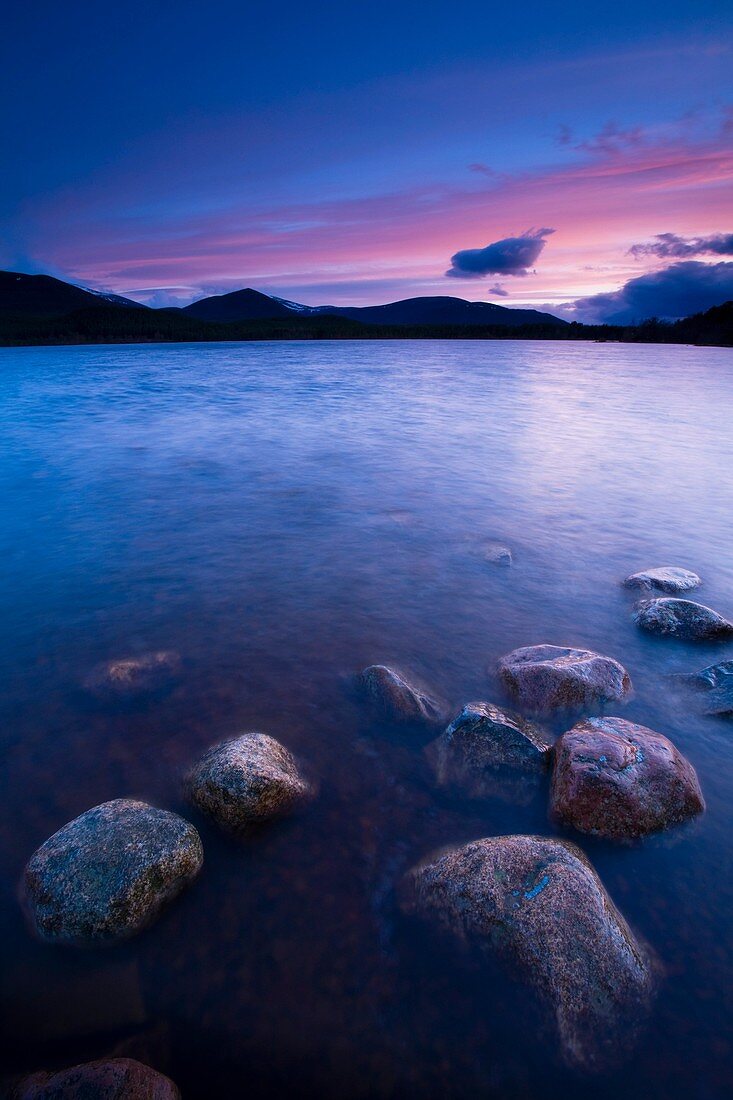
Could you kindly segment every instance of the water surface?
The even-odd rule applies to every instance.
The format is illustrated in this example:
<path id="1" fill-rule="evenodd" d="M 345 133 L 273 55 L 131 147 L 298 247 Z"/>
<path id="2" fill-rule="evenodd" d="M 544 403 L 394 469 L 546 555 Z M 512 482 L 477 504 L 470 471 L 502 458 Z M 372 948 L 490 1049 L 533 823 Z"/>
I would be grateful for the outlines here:
<path id="1" fill-rule="evenodd" d="M 733 824 L 733 723 L 696 715 L 666 678 L 733 655 L 733 646 L 693 646 L 644 638 L 629 622 L 633 598 L 618 582 L 631 571 L 664 563 L 700 572 L 703 601 L 733 616 L 733 359 L 729 350 L 601 344 L 423 341 L 1 349 L 0 370 L 2 768 L 0 854 L 6 1067 L 23 1072 L 123 1051 L 168 1071 L 188 1098 L 220 1096 L 421 1097 L 721 1097 L 729 1093 L 733 1063 L 730 835 Z M 508 831 L 552 834 L 544 795 L 529 807 L 463 801 L 435 792 L 421 751 L 427 737 L 393 731 L 368 715 L 351 690 L 351 674 L 371 662 L 392 662 L 430 684 L 456 708 L 472 699 L 503 700 L 493 669 L 498 656 L 517 646 L 543 642 L 588 646 L 621 659 L 637 689 L 624 714 L 670 736 L 698 769 L 709 809 L 698 822 L 629 850 L 578 837 L 622 912 L 662 958 L 666 974 L 649 1028 L 599 1082 L 565 1071 L 533 997 L 506 976 L 399 916 L 392 889 L 403 870 L 436 847 Z M 94 803 L 134 795 L 188 815 L 202 832 L 207 861 L 200 879 L 151 930 L 122 948 L 81 953 L 42 946 L 26 930 L 14 894 L 25 860 L 50 833 Z M 241 846 L 225 839 L 181 802 L 180 772 L 209 743 L 249 728 L 269 731 L 308 761 L 321 780 L 322 795 L 313 809 Z M 178 649 L 185 661 L 185 677 L 170 695 L 135 708 L 96 706 L 79 687 L 95 663 L 154 649 Z M 487 539 L 509 544 L 516 562 L 510 571 L 485 563 L 481 550 Z"/>

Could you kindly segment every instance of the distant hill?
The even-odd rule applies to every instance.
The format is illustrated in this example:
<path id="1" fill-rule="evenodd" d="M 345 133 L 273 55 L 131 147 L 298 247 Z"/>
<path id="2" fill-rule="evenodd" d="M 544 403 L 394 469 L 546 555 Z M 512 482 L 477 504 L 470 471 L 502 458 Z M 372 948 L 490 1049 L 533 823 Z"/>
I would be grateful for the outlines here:
<path id="1" fill-rule="evenodd" d="M 224 323 L 276 318 L 292 317 L 303 313 L 305 308 L 300 308 L 249 288 L 225 294 L 204 298 L 183 308 L 180 312 L 199 320 Z"/>
<path id="2" fill-rule="evenodd" d="M 184 308 L 182 312 L 201 320 L 224 322 L 238 322 L 256 319 L 331 315 L 374 325 L 455 325 L 490 326 L 501 325 L 515 327 L 531 324 L 567 324 L 550 314 L 528 309 L 514 309 L 483 302 L 470 302 L 456 297 L 446 296 L 417 297 L 383 305 L 363 307 L 308 306 L 267 295 L 252 289 L 244 289 L 227 294 L 202 299 Z"/>
<path id="3" fill-rule="evenodd" d="M 84 289 L 47 275 L 31 275 L 8 271 L 0 271 L 0 314 L 11 315 L 58 316 L 80 309 L 110 306 L 145 309 L 137 303 L 116 295 Z"/>

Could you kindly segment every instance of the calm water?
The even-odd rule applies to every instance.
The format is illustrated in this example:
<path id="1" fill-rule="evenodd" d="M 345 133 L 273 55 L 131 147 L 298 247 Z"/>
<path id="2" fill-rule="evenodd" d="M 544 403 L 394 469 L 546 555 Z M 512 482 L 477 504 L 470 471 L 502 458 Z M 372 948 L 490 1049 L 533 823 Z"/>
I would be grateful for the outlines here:
<path id="1" fill-rule="evenodd" d="M 629 572 L 655 564 L 681 564 L 704 576 L 703 601 L 733 616 L 733 357 L 729 350 L 552 343 L 370 342 L 0 350 L 1 624 L 2 831 L 0 838 L 6 1066 L 16 1071 L 72 1063 L 118 1050 L 154 1064 L 176 1079 L 185 1097 L 577 1097 L 716 1098 L 730 1093 L 733 1062 L 733 875 L 733 722 L 696 716 L 665 677 L 733 655 L 733 646 L 689 646 L 642 637 L 630 623 L 631 597 L 618 583 Z M 666 974 L 648 1031 L 619 1055 L 618 1070 L 597 1081 L 564 1071 L 531 996 L 512 981 L 398 915 L 392 887 L 403 870 L 434 847 L 501 832 L 550 832 L 544 795 L 532 807 L 463 803 L 434 792 L 418 738 L 371 721 L 351 692 L 350 675 L 370 662 L 392 662 L 430 683 L 457 707 L 470 699 L 502 700 L 493 669 L 498 656 L 519 645 L 540 642 L 589 646 L 623 660 L 637 693 L 623 714 L 668 734 L 697 767 L 709 809 L 695 824 L 628 850 L 580 839 L 616 903 L 663 959 Z M 26 858 L 52 831 L 93 804 L 128 794 L 185 813 L 201 828 L 207 860 L 200 879 L 151 930 L 122 948 L 81 953 L 39 945 L 25 930 L 14 892 Z M 180 801 L 180 770 L 212 741 L 252 727 L 269 731 L 309 761 L 322 780 L 322 796 L 310 811 L 241 846 L 222 838 Z M 186 662 L 183 682 L 167 698 L 131 710 L 94 706 L 78 687 L 97 661 L 158 648 L 179 650 Z M 510 571 L 484 563 L 480 548 L 490 538 L 512 546 L 516 564 Z"/>

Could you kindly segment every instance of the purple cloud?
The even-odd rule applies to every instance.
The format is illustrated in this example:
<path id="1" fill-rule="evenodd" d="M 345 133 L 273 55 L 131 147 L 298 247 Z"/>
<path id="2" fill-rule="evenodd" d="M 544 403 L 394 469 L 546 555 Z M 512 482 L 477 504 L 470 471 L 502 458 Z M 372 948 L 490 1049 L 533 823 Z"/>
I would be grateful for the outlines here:
<path id="1" fill-rule="evenodd" d="M 526 276 L 538 258 L 546 243 L 545 238 L 554 232 L 553 228 L 528 229 L 520 236 L 506 238 L 492 243 L 482 248 L 461 250 L 451 257 L 451 266 L 445 275 L 463 279 L 482 278 L 488 275 L 517 276 Z"/>
<path id="2" fill-rule="evenodd" d="M 631 279 L 617 291 L 579 299 L 564 309 L 556 311 L 568 319 L 589 323 L 632 324 L 652 317 L 673 320 L 706 310 L 733 298 L 733 262 L 706 263 L 698 261 L 682 261 L 659 271 L 653 272 Z"/>
<path id="3" fill-rule="evenodd" d="M 674 258 L 678 259 L 700 255 L 733 255 L 733 233 L 711 235 L 706 237 L 686 238 L 673 233 L 657 234 L 652 241 L 633 245 L 629 250 L 630 254 L 638 258 L 651 255 L 663 258 Z"/>

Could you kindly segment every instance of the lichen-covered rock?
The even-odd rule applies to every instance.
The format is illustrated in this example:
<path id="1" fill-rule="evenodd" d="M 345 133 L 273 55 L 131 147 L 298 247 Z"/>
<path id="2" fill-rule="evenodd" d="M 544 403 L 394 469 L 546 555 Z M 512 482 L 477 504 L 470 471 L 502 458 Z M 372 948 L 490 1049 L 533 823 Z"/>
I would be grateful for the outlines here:
<path id="1" fill-rule="evenodd" d="M 508 690 L 524 709 L 539 712 L 560 709 L 575 709 L 621 701 L 631 693 L 631 683 L 628 673 L 618 661 L 588 650 L 550 645 L 536 645 L 517 649 L 501 658 L 498 664 L 499 675 Z"/>
<path id="2" fill-rule="evenodd" d="M 512 551 L 507 547 L 501 544 L 492 542 L 487 544 L 484 548 L 484 556 L 486 561 L 492 564 L 503 567 L 511 567 L 513 563 Z"/>
<path id="3" fill-rule="evenodd" d="M 551 818 L 557 823 L 583 832 L 617 840 L 630 840 L 651 834 L 687 820 L 704 810 L 704 802 L 695 770 L 667 738 L 645 727 L 614 717 L 586 719 L 561 736 L 554 746 L 550 804 Z"/>
<path id="4" fill-rule="evenodd" d="M 180 1100 L 180 1091 L 170 1079 L 141 1063 L 127 1058 L 112 1058 L 82 1064 L 52 1073 L 41 1072 L 35 1073 L 19 1082 L 11 1093 L 13 1100 Z"/>
<path id="5" fill-rule="evenodd" d="M 671 566 L 652 568 L 632 574 L 625 579 L 624 586 L 628 588 L 663 591 L 669 593 L 675 593 L 693 589 L 701 585 L 701 579 L 697 574 L 684 568 Z"/>
<path id="6" fill-rule="evenodd" d="M 434 724 L 444 721 L 446 717 L 446 709 L 443 703 L 423 689 L 408 681 L 401 673 L 383 665 L 372 665 L 363 670 L 359 677 L 360 686 L 373 705 L 390 720 L 405 723 L 423 723 Z"/>
<path id="7" fill-rule="evenodd" d="M 186 789 L 190 801 L 228 831 L 238 834 L 269 821 L 286 816 L 315 796 L 315 786 L 302 775 L 294 758 L 284 746 L 269 735 L 252 731 L 211 748 L 186 776 Z"/>
<path id="8" fill-rule="evenodd" d="M 718 613 L 707 606 L 692 601 L 670 597 L 642 601 L 637 605 L 634 615 L 636 625 L 648 632 L 658 635 L 693 641 L 722 640 L 733 636 L 733 624 Z"/>
<path id="9" fill-rule="evenodd" d="M 622 1053 L 628 1053 L 635 1028 L 648 1007 L 653 989 L 653 969 L 650 958 L 610 899 L 588 861 L 576 846 L 556 840 L 531 836 L 507 836 L 482 839 L 443 854 L 409 872 L 401 891 L 402 908 L 431 920 L 463 940 L 496 953 L 537 992 L 552 1014 L 564 1059 L 568 1064 L 590 1070 L 617 1063 Z"/>
<path id="10" fill-rule="evenodd" d="M 685 675 L 678 678 L 682 682 L 703 694 L 705 714 L 725 716 L 733 715 L 733 660 L 729 660 L 708 667 L 695 674 Z"/>
<path id="11" fill-rule="evenodd" d="M 85 682 L 86 689 L 92 694 L 103 700 L 130 700 L 168 691 L 176 682 L 181 672 L 181 659 L 179 654 L 173 651 L 157 651 L 138 656 L 118 659 L 102 663 L 95 668 Z"/>
<path id="12" fill-rule="evenodd" d="M 537 726 L 512 712 L 487 702 L 468 703 L 440 736 L 426 748 L 426 753 L 434 771 L 438 785 L 442 787 L 455 787 L 470 798 L 485 798 L 495 796 L 514 802 L 525 803 L 531 799 L 548 764 L 550 743 L 544 732 Z"/>
<path id="13" fill-rule="evenodd" d="M 175 898 L 198 873 L 204 860 L 201 842 L 195 827 L 177 815 L 134 800 L 117 799 L 92 808 L 60 829 L 35 852 L 25 870 L 22 886 L 23 901 L 38 935 L 46 941 L 64 944 L 93 945 L 124 940 L 149 925 L 166 903 Z"/>

